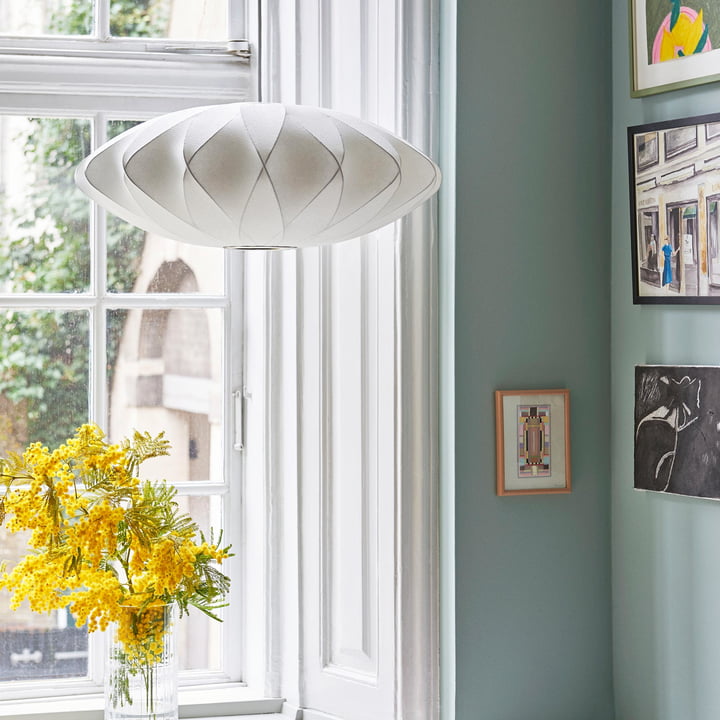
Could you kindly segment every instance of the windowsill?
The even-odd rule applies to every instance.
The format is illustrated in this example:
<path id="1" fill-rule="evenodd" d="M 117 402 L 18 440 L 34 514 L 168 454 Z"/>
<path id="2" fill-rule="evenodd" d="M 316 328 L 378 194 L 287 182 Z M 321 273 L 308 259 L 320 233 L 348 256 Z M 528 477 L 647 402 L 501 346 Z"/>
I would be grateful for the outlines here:
<path id="1" fill-rule="evenodd" d="M 245 687 L 234 685 L 225 685 L 216 687 L 188 687 L 179 689 L 180 718 L 192 718 L 196 720 L 227 720 L 238 717 L 259 716 L 264 720 L 268 720 L 281 712 L 283 699 L 258 699 L 256 694 Z M 103 697 L 99 694 L 0 702 L 0 718 L 12 718 L 12 720 L 103 720 Z"/>

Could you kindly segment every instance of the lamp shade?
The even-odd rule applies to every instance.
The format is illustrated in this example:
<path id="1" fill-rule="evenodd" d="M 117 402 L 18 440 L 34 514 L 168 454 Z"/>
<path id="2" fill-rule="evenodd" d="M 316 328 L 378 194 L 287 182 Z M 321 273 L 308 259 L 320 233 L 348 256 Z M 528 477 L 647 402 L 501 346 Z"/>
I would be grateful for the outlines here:
<path id="1" fill-rule="evenodd" d="M 76 183 L 89 197 L 116 215 L 145 230 L 183 241 L 214 247 L 301 247 L 337 242 L 368 233 L 403 216 L 437 191 L 441 172 L 431 160 L 409 144 L 378 126 L 327 109 L 259 103 L 234 103 L 189 109 L 164 115 L 135 126 L 103 145 L 81 163 L 76 172 Z"/>

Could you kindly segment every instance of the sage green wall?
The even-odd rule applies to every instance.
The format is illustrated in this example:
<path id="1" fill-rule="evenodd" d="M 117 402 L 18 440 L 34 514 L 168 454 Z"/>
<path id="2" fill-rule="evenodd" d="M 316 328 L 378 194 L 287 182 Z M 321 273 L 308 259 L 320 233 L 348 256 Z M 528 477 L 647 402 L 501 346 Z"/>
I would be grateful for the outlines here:
<path id="1" fill-rule="evenodd" d="M 633 306 L 631 289 L 626 126 L 720 111 L 720 83 L 664 93 L 643 99 L 630 99 L 627 0 L 613 0 L 612 297 L 612 412 L 614 670 L 617 720 L 716 720 L 720 715 L 720 552 L 720 504 L 711 501 L 677 498 L 633 491 L 633 369 L 636 364 L 720 364 L 720 307 Z"/>
<path id="2" fill-rule="evenodd" d="M 610 5 L 596 0 L 457 0 L 457 165 L 455 337 L 456 434 L 455 539 L 457 720 L 613 720 L 611 649 L 609 424 L 610 258 Z M 573 492 L 567 496 L 496 497 L 493 390 L 564 387 L 571 389 Z"/>

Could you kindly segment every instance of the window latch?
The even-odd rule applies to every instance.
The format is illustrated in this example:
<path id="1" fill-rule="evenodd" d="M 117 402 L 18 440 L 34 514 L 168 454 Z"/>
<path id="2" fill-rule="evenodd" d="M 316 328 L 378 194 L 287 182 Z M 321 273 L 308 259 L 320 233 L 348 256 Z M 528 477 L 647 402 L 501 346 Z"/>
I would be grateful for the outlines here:
<path id="1" fill-rule="evenodd" d="M 244 60 L 248 60 L 252 57 L 251 46 L 249 40 L 230 40 L 224 46 L 220 43 L 216 43 L 208 45 L 196 44 L 147 44 L 145 49 L 149 52 L 154 52 L 178 54 L 197 55 L 232 55 Z"/>
<path id="2" fill-rule="evenodd" d="M 230 40 L 227 44 L 227 52 L 236 55 L 241 58 L 246 59 L 250 59 L 252 54 L 249 40 Z"/>

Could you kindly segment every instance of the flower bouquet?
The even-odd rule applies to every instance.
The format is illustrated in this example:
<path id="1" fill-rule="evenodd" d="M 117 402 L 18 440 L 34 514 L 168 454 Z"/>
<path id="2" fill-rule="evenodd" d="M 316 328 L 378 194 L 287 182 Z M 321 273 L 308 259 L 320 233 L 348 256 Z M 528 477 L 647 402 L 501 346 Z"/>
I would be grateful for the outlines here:
<path id="1" fill-rule="evenodd" d="M 22 453 L 0 458 L 0 526 L 4 523 L 10 532 L 29 531 L 29 552 L 10 571 L 0 567 L 0 587 L 12 592 L 11 608 L 15 609 L 26 599 L 31 609 L 40 613 L 68 607 L 78 626 L 86 624 L 88 631 L 105 630 L 112 622 L 115 628 L 111 642 L 112 661 L 117 670 L 109 682 L 109 697 L 114 707 L 130 704 L 133 679 L 140 678 L 146 692 L 142 702 L 149 718 L 174 716 L 155 713 L 155 669 L 167 651 L 166 642 L 171 625 L 167 608 L 177 608 L 181 617 L 192 605 L 218 621 L 215 611 L 224 605 L 230 582 L 217 566 L 230 556 L 230 547 L 204 537 L 190 516 L 181 512 L 175 498 L 176 490 L 165 481 L 141 481 L 138 477 L 140 465 L 149 458 L 169 454 L 169 443 L 163 436 L 137 432 L 117 445 L 108 443 L 102 430 L 94 424 L 85 424 L 61 446 L 52 451 L 35 442 Z"/>

